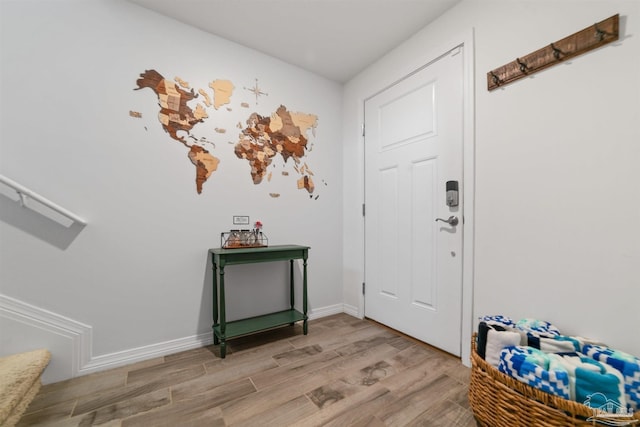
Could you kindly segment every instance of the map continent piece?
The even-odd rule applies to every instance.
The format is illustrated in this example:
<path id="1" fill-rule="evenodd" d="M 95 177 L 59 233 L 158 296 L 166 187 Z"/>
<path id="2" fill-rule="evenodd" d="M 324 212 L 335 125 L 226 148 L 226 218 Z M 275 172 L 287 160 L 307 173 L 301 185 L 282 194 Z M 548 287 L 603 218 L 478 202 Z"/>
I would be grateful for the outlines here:
<path id="1" fill-rule="evenodd" d="M 178 135 L 178 131 L 184 131 L 190 139 L 198 140 L 191 133 L 192 128 L 198 123 L 203 122 L 208 116 L 205 109 L 201 104 L 197 104 L 194 111 L 187 104 L 197 97 L 193 89 L 189 91 L 183 90 L 172 81 L 166 79 L 155 70 L 146 70 L 137 81 L 137 90 L 150 87 L 156 94 L 160 110 L 158 117 L 164 129 L 172 138 L 190 149 L 188 156 L 190 160 L 196 167 L 196 188 L 199 195 L 202 191 L 202 186 L 217 168 L 220 160 L 198 145 L 190 145 L 184 137 Z M 182 85 L 188 85 L 188 83 L 177 77 L 175 78 Z"/>
<path id="2" fill-rule="evenodd" d="M 214 94 L 214 101 L 213 105 L 216 110 L 218 110 L 220 106 L 230 103 L 231 96 L 235 87 L 231 81 L 227 80 L 219 80 L 212 81 L 208 86 L 213 90 Z"/>
<path id="3" fill-rule="evenodd" d="M 308 129 L 316 128 L 317 116 L 306 114 L 289 112 L 285 106 L 281 105 L 274 114 L 268 117 L 261 116 L 257 113 L 252 113 L 246 122 L 247 127 L 241 131 L 240 138 L 235 147 L 235 153 L 238 158 L 248 160 L 251 166 L 251 176 L 254 184 L 260 184 L 267 173 L 267 169 L 276 155 L 280 154 L 286 163 L 290 157 L 298 164 L 304 156 L 308 141 L 306 135 Z M 313 181 L 306 175 L 302 179 L 302 184 L 300 188 L 304 188 L 311 193 L 314 189 Z M 300 173 L 299 169 L 294 165 L 294 169 Z"/>
<path id="4" fill-rule="evenodd" d="M 198 92 L 200 95 L 204 97 L 204 102 L 207 107 L 213 106 L 209 95 L 204 89 L 199 89 Z"/>
<path id="5" fill-rule="evenodd" d="M 219 164 L 219 159 L 211 155 L 207 150 L 202 147 L 194 144 L 190 149 L 188 156 L 191 161 L 196 167 L 196 186 L 198 194 L 201 194 L 203 185 L 214 171 L 216 171 Z"/>
<path id="6" fill-rule="evenodd" d="M 177 76 L 174 79 L 180 86 L 186 89 L 189 89 L 190 87 L 189 83 L 185 81 L 181 78 Z"/>
<path id="7" fill-rule="evenodd" d="M 234 151 L 238 158 L 247 160 L 250 164 L 251 168 L 251 177 L 254 184 L 260 184 L 267 171 L 267 169 L 276 153 L 267 145 L 263 143 L 255 142 L 249 138 L 244 138 L 236 144 Z"/>
<path id="8" fill-rule="evenodd" d="M 297 181 L 298 190 L 299 189 L 306 189 L 309 193 L 313 193 L 315 187 L 311 177 L 310 177 L 306 175 L 302 177 Z"/>
<path id="9" fill-rule="evenodd" d="M 315 136 L 315 130 L 317 126 L 318 117 L 315 115 L 296 112 L 292 112 L 290 115 L 293 122 L 300 130 L 301 134 L 306 134 L 309 129 L 311 129 L 313 135 Z"/>
<path id="10" fill-rule="evenodd" d="M 199 120 L 201 120 L 205 119 L 209 117 L 205 109 L 201 104 L 197 104 L 194 113 L 194 117 Z"/>
<path id="11" fill-rule="evenodd" d="M 193 89 L 189 92 L 182 89 L 173 82 L 166 79 L 155 70 L 146 70 L 137 81 L 138 90 L 145 88 L 150 88 L 157 94 L 160 111 L 158 117 L 163 126 L 164 130 L 174 139 L 188 146 L 184 137 L 178 136 L 177 132 L 181 130 L 189 133 L 196 124 L 204 121 L 203 117 L 198 118 L 187 104 L 196 97 Z"/>

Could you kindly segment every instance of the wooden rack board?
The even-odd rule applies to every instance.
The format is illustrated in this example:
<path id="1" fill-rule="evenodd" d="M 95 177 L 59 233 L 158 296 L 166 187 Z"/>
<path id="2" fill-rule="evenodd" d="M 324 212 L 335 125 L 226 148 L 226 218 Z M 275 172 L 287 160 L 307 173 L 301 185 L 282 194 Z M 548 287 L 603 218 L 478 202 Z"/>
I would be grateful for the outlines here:
<path id="1" fill-rule="evenodd" d="M 533 74 L 544 69 L 582 54 L 619 39 L 619 15 L 617 14 L 538 50 L 495 69 L 487 73 L 487 85 L 489 91 Z"/>

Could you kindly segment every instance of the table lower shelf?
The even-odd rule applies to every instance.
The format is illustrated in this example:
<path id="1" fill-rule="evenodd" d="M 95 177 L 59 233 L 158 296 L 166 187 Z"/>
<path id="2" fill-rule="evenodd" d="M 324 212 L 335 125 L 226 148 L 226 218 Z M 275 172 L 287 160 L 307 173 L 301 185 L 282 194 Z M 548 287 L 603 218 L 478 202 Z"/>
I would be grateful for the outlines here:
<path id="1" fill-rule="evenodd" d="M 293 309 L 283 311 L 254 317 L 225 323 L 226 327 L 225 339 L 241 336 L 293 323 L 298 321 L 302 321 L 306 318 L 302 313 Z M 213 325 L 214 334 L 218 337 L 222 338 L 221 325 Z"/>

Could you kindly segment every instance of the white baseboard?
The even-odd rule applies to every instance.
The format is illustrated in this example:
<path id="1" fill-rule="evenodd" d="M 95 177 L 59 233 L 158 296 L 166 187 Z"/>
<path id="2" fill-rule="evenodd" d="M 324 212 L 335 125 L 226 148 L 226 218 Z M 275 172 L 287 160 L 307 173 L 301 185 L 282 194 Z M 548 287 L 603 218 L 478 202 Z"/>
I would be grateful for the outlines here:
<path id="1" fill-rule="evenodd" d="M 32 350 L 38 348 L 48 348 L 52 353 L 53 357 L 43 377 L 43 382 L 53 382 L 68 378 L 77 376 L 83 366 L 91 360 L 92 334 L 92 327 L 85 324 L 18 300 L 5 295 L 0 294 L 0 321 L 3 325 L 2 329 L 10 332 L 2 334 L 0 352 L 1 356 Z M 19 340 L 11 336 L 12 331 L 20 330 Z M 56 351 L 64 360 L 56 358 Z M 28 330 L 34 331 L 31 335 Z"/>
<path id="2" fill-rule="evenodd" d="M 213 343 L 213 336 L 210 332 L 97 356 L 92 356 L 92 327 L 57 314 L 0 294 L 0 319 L 5 318 L 24 326 L 38 329 L 34 336 L 42 336 L 43 330 L 46 335 L 35 348 L 48 347 L 52 354 L 52 360 L 43 377 L 43 383 L 53 382 L 101 371 L 175 353 L 205 346 Z M 310 320 L 341 313 L 346 313 L 358 318 L 357 308 L 342 304 L 337 304 L 314 309 L 309 312 Z M 3 344 L 2 349 L 12 353 L 30 350 L 34 348 L 18 348 L 14 345 Z M 29 343 L 28 337 L 22 337 L 21 342 Z"/>
<path id="3" fill-rule="evenodd" d="M 213 337 L 211 332 L 201 334 L 197 335 L 164 342 L 95 357 L 79 371 L 81 375 L 100 371 L 130 364 L 153 358 L 180 352 L 213 344 Z M 308 314 L 310 320 L 316 319 L 345 312 L 343 304 L 334 305 L 311 310 Z"/>
<path id="4" fill-rule="evenodd" d="M 343 312 L 352 316 L 358 318 L 362 319 L 363 317 L 360 313 L 358 307 L 346 304 L 343 304 Z"/>
<path id="5" fill-rule="evenodd" d="M 335 304 L 335 305 L 323 307 L 311 310 L 308 314 L 309 319 L 311 320 L 320 318 L 336 314 L 342 313 L 344 312 L 343 308 L 343 304 Z"/>
<path id="6" fill-rule="evenodd" d="M 172 340 L 140 347 L 93 357 L 89 362 L 80 369 L 79 374 L 83 375 L 130 364 L 175 353 L 209 345 L 213 343 L 213 338 L 212 333 L 205 333 L 197 335 Z"/>

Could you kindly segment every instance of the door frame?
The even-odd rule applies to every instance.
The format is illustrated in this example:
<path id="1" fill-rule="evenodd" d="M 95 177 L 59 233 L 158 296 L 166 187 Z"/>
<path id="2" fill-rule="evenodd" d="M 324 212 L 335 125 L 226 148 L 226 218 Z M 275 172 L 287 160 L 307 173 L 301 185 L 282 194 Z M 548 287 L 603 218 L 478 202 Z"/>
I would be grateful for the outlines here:
<path id="1" fill-rule="evenodd" d="M 364 123 L 364 105 L 367 100 L 436 60 L 448 52 L 458 47 L 463 47 L 463 189 L 463 240 L 461 322 L 461 361 L 466 366 L 470 366 L 470 344 L 474 328 L 473 313 L 474 267 L 475 180 L 475 119 L 474 42 L 473 28 L 466 32 L 437 47 L 396 73 L 390 75 L 388 80 L 372 85 L 378 88 L 361 99 L 359 122 Z M 364 136 L 361 135 L 361 151 L 362 195 L 363 201 L 365 192 Z M 362 216 L 362 272 L 364 277 L 365 266 L 364 261 L 365 235 L 364 231 L 365 217 Z M 364 318 L 365 312 L 365 297 L 362 293 L 359 298 L 358 317 Z"/>

